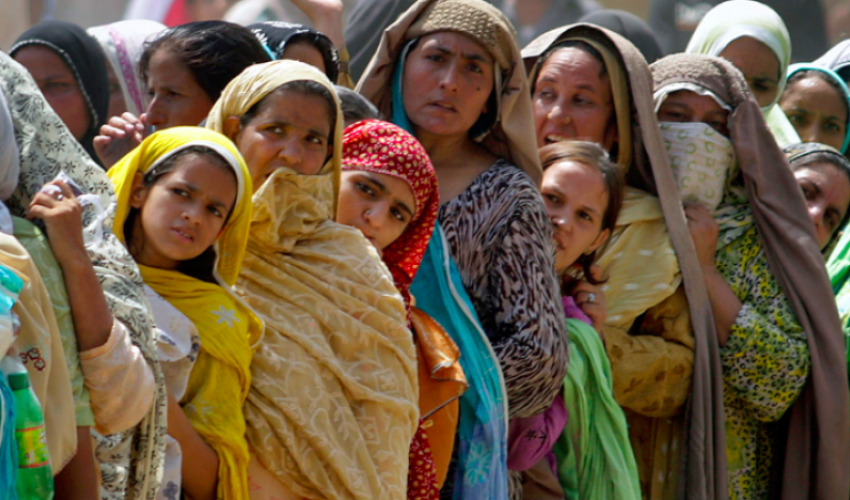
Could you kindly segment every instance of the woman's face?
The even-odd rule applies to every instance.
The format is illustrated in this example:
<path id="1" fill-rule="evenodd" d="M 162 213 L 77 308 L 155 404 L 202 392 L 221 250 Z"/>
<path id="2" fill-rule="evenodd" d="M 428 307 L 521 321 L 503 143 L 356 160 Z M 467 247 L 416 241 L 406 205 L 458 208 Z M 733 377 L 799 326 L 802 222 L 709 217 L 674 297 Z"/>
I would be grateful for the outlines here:
<path id="1" fill-rule="evenodd" d="M 610 234 L 608 230 L 601 230 L 603 218 L 609 202 L 609 194 L 601 172 L 590 166 L 574 161 L 568 160 L 553 164 L 544 171 L 541 191 L 549 217 L 553 224 L 556 247 L 556 269 L 560 272 L 574 264 L 581 255 L 591 253 L 601 246 Z"/>
<path id="2" fill-rule="evenodd" d="M 612 90 L 603 64 L 592 55 L 578 48 L 570 47 L 556 51 L 542 66 L 536 79 L 533 97 L 533 108 L 538 147 L 561 141 L 579 139 L 598 143 L 608 150 L 612 147 L 617 135 Z"/>
<path id="3" fill-rule="evenodd" d="M 402 235 L 415 215 L 415 199 L 411 188 L 407 182 L 400 178 L 384 174 L 365 171 L 344 171 L 342 175 L 339 203 L 340 208 L 337 222 L 358 228 L 380 253 Z"/>
<path id="4" fill-rule="evenodd" d="M 807 76 L 788 85 L 780 101 L 780 106 L 798 133 L 803 142 L 816 142 L 828 145 L 840 150 L 843 146 L 847 130 L 848 108 L 846 99 L 842 97 L 837 89 L 819 77 Z"/>
<path id="5" fill-rule="evenodd" d="M 821 249 L 826 247 L 837 230 L 850 205 L 850 179 L 847 174 L 831 163 L 823 162 L 808 165 L 793 172 L 803 192 L 807 205 L 809 214 L 816 228 L 819 245 Z"/>
<path id="6" fill-rule="evenodd" d="M 740 37 L 729 44 L 719 55 L 729 61 L 742 72 L 759 105 L 763 107 L 769 106 L 776 98 L 779 86 L 780 70 L 780 64 L 774 52 L 766 45 L 752 37 Z"/>
<path id="7" fill-rule="evenodd" d="M 284 51 L 282 59 L 299 61 L 313 66 L 317 68 L 324 74 L 326 74 L 326 69 L 324 59 L 321 52 L 313 45 L 304 41 L 298 41 L 286 45 Z"/>
<path id="8" fill-rule="evenodd" d="M 434 136 L 465 136 L 486 109 L 487 103 L 494 86 L 494 59 L 478 42 L 465 35 L 452 32 L 441 32 L 423 36 L 408 56 L 404 67 L 402 96 L 405 110 L 419 138 L 422 133 Z"/>
<path id="9" fill-rule="evenodd" d="M 225 134 L 233 140 L 244 157 L 252 176 L 254 190 L 258 189 L 275 170 L 281 167 L 289 168 L 303 175 L 317 175 L 331 153 L 329 141 L 332 132 L 331 113 L 326 99 L 321 96 L 286 90 L 269 93 L 258 113 L 244 126 L 240 125 L 238 117 L 230 117 L 225 124 Z"/>
<path id="10" fill-rule="evenodd" d="M 722 107 L 713 97 L 701 95 L 689 90 L 681 90 L 668 95 L 657 112 L 659 122 L 694 123 L 705 123 L 727 138 L 729 137 L 728 122 L 729 112 Z"/>
<path id="11" fill-rule="evenodd" d="M 34 45 L 28 45 L 15 52 L 14 59 L 25 67 L 29 71 L 48 103 L 78 141 L 82 139 L 91 126 L 92 116 L 79 83 L 76 79 L 72 70 L 58 54 L 46 46 Z"/>
<path id="12" fill-rule="evenodd" d="M 147 123 L 159 130 L 177 126 L 197 126 L 205 119 L 214 104 L 192 74 L 189 69 L 171 50 L 162 49 L 155 52 L 148 63 L 147 78 L 147 85 L 150 102 L 147 109 Z"/>
<path id="13" fill-rule="evenodd" d="M 179 159 L 173 170 L 159 178 L 153 186 L 145 189 L 140 173 L 135 179 L 131 199 L 131 206 L 139 210 L 134 231 L 134 241 L 127 247 L 140 249 L 134 257 L 137 262 L 146 266 L 164 269 L 175 269 L 179 263 L 199 256 L 214 243 L 223 228 L 225 221 L 235 202 L 237 186 L 234 174 L 218 165 L 213 164 L 207 155 L 190 154 Z"/>
<path id="14" fill-rule="evenodd" d="M 115 73 L 111 64 L 106 64 L 107 71 L 109 95 L 110 97 L 107 117 L 120 116 L 128 110 L 120 83 Z"/>

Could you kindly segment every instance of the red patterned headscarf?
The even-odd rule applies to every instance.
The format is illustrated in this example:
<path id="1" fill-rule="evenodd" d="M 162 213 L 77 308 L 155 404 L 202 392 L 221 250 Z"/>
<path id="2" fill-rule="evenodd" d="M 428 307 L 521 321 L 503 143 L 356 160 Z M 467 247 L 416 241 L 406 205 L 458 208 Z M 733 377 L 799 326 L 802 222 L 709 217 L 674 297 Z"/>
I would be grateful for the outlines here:
<path id="1" fill-rule="evenodd" d="M 388 175 L 404 180 L 410 186 L 415 198 L 415 214 L 403 234 L 383 251 L 383 260 L 393 274 L 396 286 L 409 303 L 408 289 L 419 267 L 434 230 L 439 204 L 439 194 L 437 176 L 427 153 L 422 146 L 411 134 L 391 123 L 375 120 L 366 120 L 354 124 L 345 129 L 343 140 L 343 171 L 365 171 Z"/>

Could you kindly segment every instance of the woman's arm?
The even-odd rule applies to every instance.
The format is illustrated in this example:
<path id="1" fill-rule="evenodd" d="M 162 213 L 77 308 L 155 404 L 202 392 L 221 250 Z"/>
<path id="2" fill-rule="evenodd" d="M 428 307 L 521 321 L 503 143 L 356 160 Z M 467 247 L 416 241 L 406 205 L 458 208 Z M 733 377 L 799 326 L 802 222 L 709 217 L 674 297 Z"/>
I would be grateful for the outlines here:
<path id="1" fill-rule="evenodd" d="M 183 488 L 192 500 L 215 500 L 217 492 L 219 463 L 218 456 L 211 446 L 206 443 L 194 429 L 179 404 L 169 391 L 168 398 L 168 434 L 178 441 L 184 457 L 181 470 Z"/>

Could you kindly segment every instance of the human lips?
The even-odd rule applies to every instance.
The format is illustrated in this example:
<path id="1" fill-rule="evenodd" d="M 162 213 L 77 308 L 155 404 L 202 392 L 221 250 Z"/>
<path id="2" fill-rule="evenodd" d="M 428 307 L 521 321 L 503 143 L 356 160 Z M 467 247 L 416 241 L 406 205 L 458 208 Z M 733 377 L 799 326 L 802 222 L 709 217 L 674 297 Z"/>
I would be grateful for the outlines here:
<path id="1" fill-rule="evenodd" d="M 544 140 L 546 144 L 551 144 L 560 142 L 564 142 L 572 140 L 573 138 L 558 134 L 548 134 L 544 136 Z"/>
<path id="2" fill-rule="evenodd" d="M 195 237 L 193 233 L 185 228 L 181 228 L 172 228 L 171 231 L 180 239 L 185 241 L 189 243 L 194 243 Z"/>
<path id="3" fill-rule="evenodd" d="M 456 107 L 452 103 L 442 100 L 434 101 L 428 104 L 431 107 L 436 108 L 445 111 L 454 113 L 457 112 Z"/>

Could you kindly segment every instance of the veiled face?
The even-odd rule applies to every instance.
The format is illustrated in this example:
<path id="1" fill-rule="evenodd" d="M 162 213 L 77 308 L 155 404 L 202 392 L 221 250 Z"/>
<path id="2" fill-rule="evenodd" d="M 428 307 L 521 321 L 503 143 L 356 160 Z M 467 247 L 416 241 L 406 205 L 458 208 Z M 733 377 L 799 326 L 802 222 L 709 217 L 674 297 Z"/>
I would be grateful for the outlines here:
<path id="1" fill-rule="evenodd" d="M 689 90 L 681 90 L 672 93 L 666 97 L 657 114 L 659 122 L 692 123 L 704 123 L 710 126 L 725 137 L 729 137 L 728 122 L 729 112 L 725 109 L 712 97 L 698 94 Z"/>
<path id="2" fill-rule="evenodd" d="M 494 59 L 484 47 L 467 35 L 453 32 L 440 32 L 423 36 L 409 53 L 404 68 L 402 97 L 405 110 L 419 138 L 423 133 L 433 136 L 465 136 L 486 109 L 487 103 L 494 86 Z"/>
<path id="3" fill-rule="evenodd" d="M 583 140 L 597 143 L 610 150 L 617 137 L 616 123 L 612 89 L 603 64 L 591 54 L 577 47 L 568 47 L 553 53 L 540 68 L 532 97 L 538 147 L 566 140 Z"/>

